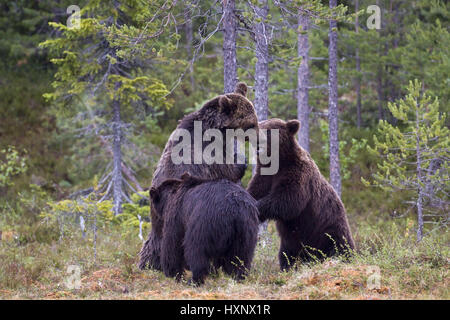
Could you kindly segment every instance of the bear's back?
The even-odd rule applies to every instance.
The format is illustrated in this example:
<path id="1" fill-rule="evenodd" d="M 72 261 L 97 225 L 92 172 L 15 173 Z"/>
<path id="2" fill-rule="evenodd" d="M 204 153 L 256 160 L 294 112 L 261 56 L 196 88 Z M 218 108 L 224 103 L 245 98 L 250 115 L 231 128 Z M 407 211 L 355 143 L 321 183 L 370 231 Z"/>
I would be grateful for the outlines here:
<path id="1" fill-rule="evenodd" d="M 193 187 L 186 191 L 183 201 L 179 206 L 183 211 L 184 223 L 187 233 L 185 243 L 195 243 L 202 246 L 208 256 L 220 256 L 226 254 L 232 247 L 241 245 L 244 246 L 253 247 L 256 242 L 259 224 L 258 211 L 255 200 L 249 195 L 247 191 L 240 186 L 227 180 L 218 180 L 205 182 Z"/>
<path id="2" fill-rule="evenodd" d="M 198 219 L 209 218 L 220 219 L 230 221 L 234 219 L 254 221 L 258 224 L 258 213 L 256 205 L 256 201 L 244 188 L 237 184 L 225 179 L 219 180 L 207 181 L 190 188 L 186 192 L 183 198 L 183 209 L 190 213 L 191 219 Z"/>

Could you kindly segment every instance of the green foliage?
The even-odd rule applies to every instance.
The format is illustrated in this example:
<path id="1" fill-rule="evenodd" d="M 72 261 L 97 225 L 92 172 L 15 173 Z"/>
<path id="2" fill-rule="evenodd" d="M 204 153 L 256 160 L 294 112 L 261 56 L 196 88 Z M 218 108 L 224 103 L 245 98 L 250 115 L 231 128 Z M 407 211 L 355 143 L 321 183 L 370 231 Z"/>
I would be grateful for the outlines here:
<path id="1" fill-rule="evenodd" d="M 350 22 L 354 20 L 355 14 L 349 14 L 347 5 L 342 4 L 338 4 L 335 8 L 331 9 L 328 5 L 324 5 L 323 1 L 317 0 L 296 0 L 289 4 L 294 12 L 298 11 L 306 13 L 310 15 L 313 22 L 317 25 L 323 24 L 327 23 L 331 18 L 339 22 Z"/>
<path id="2" fill-rule="evenodd" d="M 22 208 L 34 213 L 37 215 L 45 204 L 50 198 L 50 196 L 47 191 L 46 191 L 41 187 L 35 184 L 31 184 L 29 189 L 19 192 L 18 195 L 19 202 Z"/>
<path id="3" fill-rule="evenodd" d="M 47 203 L 48 207 L 45 211 L 41 212 L 40 217 L 51 222 L 57 222 L 61 229 L 61 233 L 64 234 L 64 230 L 78 230 L 84 233 L 93 228 L 104 228 L 108 226 L 116 226 L 125 234 L 133 233 L 137 236 L 142 221 L 141 228 L 147 230 L 150 226 L 148 222 L 144 221 L 144 217 L 148 216 L 151 208 L 147 205 L 142 205 L 141 202 L 144 196 L 142 193 L 132 195 L 131 198 L 133 202 L 124 204 L 122 213 L 118 215 L 114 216 L 112 209 L 113 205 L 112 201 L 106 200 L 99 203 L 98 197 L 93 193 L 85 198 L 81 198 L 74 200 L 51 201 Z"/>
<path id="4" fill-rule="evenodd" d="M 148 193 L 140 192 L 141 193 L 136 193 L 131 196 L 132 203 L 127 203 L 123 205 L 123 212 L 115 217 L 121 225 L 125 226 L 129 226 L 135 229 L 135 230 L 139 230 L 139 226 L 144 217 L 148 216 L 150 211 L 150 205 L 141 205 L 140 203 L 144 200 L 148 203 L 147 197 Z M 144 221 L 142 227 L 147 228 L 149 227 L 149 223 Z"/>
<path id="5" fill-rule="evenodd" d="M 71 1 L 61 0 L 48 0 L 36 1 L 18 0 L 14 1 L 0 0 L 0 53 L 3 59 L 0 63 L 5 67 L 16 66 L 45 61 L 45 54 L 37 46 L 37 44 L 47 38 L 50 31 L 47 22 L 52 19 L 60 21 L 66 17 L 55 14 L 55 8 L 60 8 L 63 12 L 71 3 Z M 83 5 L 83 1 L 78 1 L 78 5 Z"/>
<path id="6" fill-rule="evenodd" d="M 349 179 L 351 175 L 351 171 L 350 168 L 357 163 L 359 153 L 366 149 L 367 144 L 368 140 L 363 138 L 360 140 L 353 138 L 349 138 L 351 143 L 349 145 L 346 139 L 341 138 L 339 142 L 340 146 L 339 145 L 341 171 L 341 175 L 343 180 Z M 325 168 L 325 163 L 329 164 L 329 141 L 328 137 L 329 133 L 328 122 L 322 119 L 319 120 L 320 126 L 321 135 L 322 151 L 322 157 L 319 159 Z"/>
<path id="7" fill-rule="evenodd" d="M 102 179 L 94 176 L 101 174 L 99 168 L 103 169 L 109 165 L 111 157 L 117 158 L 119 153 L 113 153 L 109 137 L 113 135 L 120 138 L 120 151 L 123 164 L 132 171 L 139 172 L 154 162 L 159 151 L 157 146 L 149 145 L 145 138 L 154 131 L 161 131 L 156 120 L 164 111 L 169 109 L 172 104 L 166 84 L 166 78 L 161 79 L 161 73 L 155 71 L 160 64 L 170 68 L 175 64 L 168 55 L 174 51 L 179 40 L 175 22 L 171 17 L 176 3 L 157 0 L 151 1 L 118 1 L 113 4 L 95 0 L 90 0 L 81 7 L 81 19 L 78 27 L 59 22 L 49 22 L 57 36 L 43 41 L 39 46 L 48 52 L 57 70 L 52 85 L 53 91 L 44 95 L 47 101 L 52 103 L 52 112 L 58 120 L 59 127 L 65 129 L 65 136 L 57 138 L 69 144 L 71 168 L 69 168 L 69 178 L 77 184 L 80 180 L 84 183 L 90 185 L 92 181 Z M 113 120 L 113 106 L 117 108 L 118 120 Z M 140 137 L 143 130 L 147 134 Z M 81 135 L 84 139 L 77 139 Z"/>
<path id="8" fill-rule="evenodd" d="M 374 176 L 374 184 L 388 190 L 414 187 L 424 182 L 418 182 L 417 170 L 408 170 L 417 167 L 419 160 L 423 169 L 430 168 L 431 161 L 437 158 L 447 157 L 450 144 L 449 128 L 445 126 L 446 115 L 439 112 L 439 103 L 437 98 L 433 98 L 422 89 L 422 84 L 417 81 L 411 82 L 408 88 L 408 95 L 397 103 L 390 103 L 389 108 L 393 115 L 401 122 L 397 125 L 393 125 L 381 119 L 377 136 L 374 136 L 375 147 L 367 147 L 370 152 L 384 157 L 383 163 L 379 165 L 379 171 Z M 447 180 L 449 176 L 445 172 L 448 168 L 444 161 L 442 167 L 435 172 L 427 174 L 425 179 L 433 181 L 440 179 Z"/>
<path id="9" fill-rule="evenodd" d="M 424 83 L 428 89 L 429 93 L 439 97 L 444 106 L 448 103 L 450 96 L 448 88 L 450 85 L 450 80 L 443 70 L 450 70 L 450 54 L 448 48 L 450 41 L 450 34 L 439 18 L 431 23 L 425 23 L 419 20 L 410 26 L 409 32 L 406 35 L 406 42 L 404 46 L 400 47 L 393 52 L 394 57 L 399 60 L 403 74 L 399 74 L 404 83 L 410 79 L 418 79 Z M 442 3 L 436 10 L 448 11 Z M 442 108 L 441 111 L 447 111 Z"/>
<path id="10" fill-rule="evenodd" d="M 27 169 L 25 156 L 20 156 L 18 152 L 14 146 L 8 146 L 8 148 L 0 150 L 0 183 L 0 187 L 11 186 L 14 184 L 12 180 L 13 177 L 20 174 L 25 173 Z M 5 158 L 3 161 L 1 158 Z"/>
<path id="11" fill-rule="evenodd" d="M 448 153 L 450 149 L 450 132 L 445 123 L 447 115 L 439 113 L 439 101 L 424 90 L 422 84 L 417 80 L 409 83 L 408 92 L 405 98 L 395 103 L 389 103 L 389 110 L 398 121 L 395 125 L 381 119 L 379 124 L 378 133 L 374 138 L 374 147 L 368 147 L 369 152 L 384 159 L 378 164 L 378 170 L 373 175 L 373 179 L 371 183 L 363 179 L 366 186 L 371 184 L 387 191 L 405 190 L 411 193 L 414 206 L 422 203 L 417 201 L 423 197 L 428 200 L 426 204 L 433 207 L 437 199 L 440 205 L 437 210 L 443 214 L 444 222 L 447 220 L 445 216 L 448 208 L 447 197 L 450 190 L 448 164 Z"/>
<path id="12" fill-rule="evenodd" d="M 119 3 L 113 6 L 105 6 L 99 1 L 88 1 L 81 12 L 80 28 L 69 27 L 61 23 L 49 23 L 52 27 L 60 33 L 60 37 L 42 42 L 40 46 L 49 50 L 50 54 L 55 57 L 50 61 L 58 66 L 53 85 L 55 92 L 46 94 L 46 98 L 57 101 L 61 99 L 66 104 L 71 101 L 66 96 L 89 94 L 104 95 L 110 100 L 118 99 L 125 105 L 130 105 L 137 101 L 147 102 L 154 106 L 168 106 L 164 98 L 168 93 L 161 81 L 147 75 L 140 66 L 141 59 L 163 62 L 162 54 L 169 46 L 162 47 L 159 36 L 161 22 L 162 16 L 155 14 L 162 5 L 161 1 L 156 0 L 149 2 L 136 1 Z M 162 8 L 163 12 L 169 8 Z"/>
<path id="13" fill-rule="evenodd" d="M 359 30 L 356 34 L 354 25 L 349 25 L 340 29 L 339 38 L 339 54 L 342 59 L 338 69 L 340 82 L 350 84 L 339 89 L 341 95 L 345 94 L 350 96 L 354 94 L 354 85 L 356 78 L 361 81 L 362 124 L 368 126 L 376 126 L 379 119 L 389 119 L 388 102 L 400 99 L 404 94 L 409 81 L 415 79 L 419 79 L 433 95 L 438 96 L 441 102 L 441 111 L 446 111 L 442 108 L 448 104 L 449 94 L 447 89 L 449 80 L 445 72 L 441 71 L 449 69 L 449 56 L 448 45 L 450 41 L 448 29 L 444 27 L 450 20 L 448 2 L 436 0 L 430 1 L 421 0 L 415 1 L 413 6 L 408 2 L 394 2 L 386 0 L 380 0 L 378 4 L 381 9 L 381 29 L 370 30 L 366 28 L 366 23 L 369 13 L 363 13 L 359 20 Z M 348 105 L 351 101 L 351 107 L 343 116 L 355 124 L 356 118 L 355 105 L 356 100 L 353 96 L 350 101 L 342 101 L 342 105 Z M 355 53 L 356 49 L 360 58 L 361 72 L 356 71 Z M 360 8 L 366 8 L 374 3 L 369 0 L 359 0 Z"/>

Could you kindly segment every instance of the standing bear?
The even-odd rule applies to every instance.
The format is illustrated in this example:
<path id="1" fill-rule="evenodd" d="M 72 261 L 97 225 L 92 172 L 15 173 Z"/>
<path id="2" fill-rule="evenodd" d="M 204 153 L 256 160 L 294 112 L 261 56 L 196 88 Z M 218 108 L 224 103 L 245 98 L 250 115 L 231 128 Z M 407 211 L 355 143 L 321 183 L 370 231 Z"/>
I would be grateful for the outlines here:
<path id="1" fill-rule="evenodd" d="M 300 125 L 299 121 L 293 120 L 286 122 L 279 119 L 270 119 L 259 123 L 259 130 L 267 130 L 267 153 L 276 152 L 276 150 L 270 150 L 272 136 L 270 130 L 279 129 L 279 142 L 278 146 L 279 158 L 279 171 L 273 175 L 261 175 L 262 162 L 258 161 L 256 173 L 249 183 L 248 191 L 258 202 L 259 217 L 261 222 L 270 219 L 276 220 L 277 229 L 281 239 L 279 254 L 280 269 L 285 270 L 290 268 L 296 260 L 305 261 L 313 259 L 320 259 L 337 254 L 347 254 L 355 247 L 343 204 L 333 188 L 321 174 L 318 167 L 307 152 L 297 142 L 295 137 Z"/>
<path id="2" fill-rule="evenodd" d="M 232 275 L 240 280 L 250 268 L 256 243 L 259 223 L 256 202 L 247 191 L 237 184 L 224 179 L 213 181 L 196 178 L 186 173 L 179 179 L 168 179 L 162 182 L 157 188 L 151 187 L 150 192 L 152 206 L 159 212 L 164 212 L 164 218 L 160 256 L 162 269 L 167 276 L 180 279 L 184 272 L 185 267 L 192 271 L 192 279 L 195 284 L 203 284 L 205 276 L 211 271 L 211 264 L 216 268 L 222 267 L 225 273 Z"/>
<path id="3" fill-rule="evenodd" d="M 253 104 L 246 98 L 247 90 L 246 84 L 241 82 L 236 85 L 235 92 L 218 96 L 207 102 L 199 110 L 185 116 L 179 123 L 176 130 L 172 134 L 166 145 L 153 176 L 151 187 L 158 187 L 165 180 L 169 178 L 180 178 L 183 173 L 187 172 L 194 176 L 208 180 L 221 179 L 227 179 L 233 182 L 239 182 L 245 173 L 246 164 L 226 163 L 227 155 L 226 142 L 223 138 L 223 163 L 208 163 L 203 159 L 198 163 L 194 163 L 195 151 L 203 151 L 208 143 L 201 138 L 200 150 L 195 149 L 196 144 L 194 140 L 195 125 L 201 123 L 202 135 L 209 129 L 218 129 L 222 134 L 222 138 L 226 136 L 226 129 L 243 129 L 258 128 L 257 118 Z M 151 213 L 152 229 L 140 252 L 139 269 L 149 268 L 161 270 L 160 257 L 160 250 L 162 235 L 162 229 L 164 221 L 164 213 L 152 208 Z M 172 152 L 182 144 L 186 142 L 178 135 L 181 131 L 188 132 L 191 138 L 189 149 L 191 162 L 178 164 L 174 163 L 172 159 Z M 185 156 L 183 148 L 178 155 Z M 233 158 L 237 157 L 233 149 Z"/>

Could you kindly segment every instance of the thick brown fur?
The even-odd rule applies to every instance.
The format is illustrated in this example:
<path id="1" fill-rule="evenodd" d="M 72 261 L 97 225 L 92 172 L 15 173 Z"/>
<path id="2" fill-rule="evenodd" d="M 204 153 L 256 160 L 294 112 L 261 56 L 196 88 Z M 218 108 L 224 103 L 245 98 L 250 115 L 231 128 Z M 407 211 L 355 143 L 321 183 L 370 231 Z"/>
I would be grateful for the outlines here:
<path id="1" fill-rule="evenodd" d="M 205 103 L 201 109 L 185 116 L 179 123 L 176 129 L 185 129 L 191 132 L 191 137 L 194 138 L 194 121 L 201 121 L 203 132 L 209 129 L 220 129 L 224 134 L 226 129 L 241 129 L 245 130 L 251 128 L 257 129 L 258 125 L 257 117 L 252 103 L 246 98 L 247 86 L 243 83 L 238 83 L 234 93 L 218 96 L 211 100 Z M 172 134 L 166 145 L 153 176 L 151 187 L 158 187 L 164 180 L 172 178 L 180 178 L 183 173 L 187 172 L 194 176 L 208 180 L 221 179 L 227 179 L 233 182 L 239 182 L 245 172 L 246 164 L 208 164 L 204 163 L 198 164 L 181 164 L 177 165 L 172 162 L 171 155 L 173 148 L 180 142 Z M 157 254 L 160 244 L 163 219 L 163 212 L 157 212 L 157 210 L 151 209 L 152 230 L 142 248 L 140 254 L 139 268 L 144 269 L 149 268 L 161 270 L 160 259 Z M 192 146 L 191 155 L 191 159 L 194 159 L 193 155 L 194 149 Z M 224 159 L 226 156 L 225 140 L 224 142 Z M 204 143 L 203 148 L 208 143 Z"/>
<path id="2" fill-rule="evenodd" d="M 181 179 L 168 179 L 161 183 L 159 187 L 150 189 L 152 206 L 160 212 L 164 212 L 164 220 L 161 245 L 161 267 L 166 276 L 181 278 L 186 267 L 193 273 L 192 279 L 195 284 L 202 284 L 206 275 L 210 272 L 212 264 L 215 268 L 222 267 L 226 273 L 241 279 L 250 268 L 256 243 L 259 222 L 256 201 L 239 185 L 224 179 L 213 181 L 195 178 L 186 173 Z"/>
<path id="3" fill-rule="evenodd" d="M 279 119 L 270 119 L 259 123 L 259 129 L 279 129 L 279 156 L 280 164 L 278 173 L 274 175 L 260 175 L 262 164 L 258 163 L 255 175 L 250 182 L 247 190 L 258 202 L 259 217 L 262 222 L 268 219 L 276 220 L 278 232 L 281 239 L 281 244 L 279 252 L 280 269 L 285 270 L 290 268 L 296 260 L 307 261 L 314 259 L 320 259 L 337 254 L 349 254 L 355 247 L 347 219 L 345 208 L 339 197 L 332 187 L 322 175 L 307 151 L 300 147 L 295 138 L 300 125 L 296 119 L 286 122 Z M 269 150 L 270 153 L 270 133 L 267 133 Z"/>

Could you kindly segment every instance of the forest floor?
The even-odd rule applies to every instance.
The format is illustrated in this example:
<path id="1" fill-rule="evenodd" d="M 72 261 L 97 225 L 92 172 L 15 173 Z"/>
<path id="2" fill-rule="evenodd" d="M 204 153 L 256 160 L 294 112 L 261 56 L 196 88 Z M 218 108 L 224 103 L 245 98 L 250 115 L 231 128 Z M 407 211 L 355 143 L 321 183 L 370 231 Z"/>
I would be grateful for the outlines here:
<path id="1" fill-rule="evenodd" d="M 252 268 L 247 279 L 240 283 L 225 275 L 220 271 L 218 275 L 209 276 L 202 287 L 192 287 L 185 282 L 177 282 L 156 271 L 142 271 L 137 268 L 137 255 L 142 243 L 134 233 L 125 233 L 110 229 L 99 230 L 95 257 L 92 236 L 84 240 L 75 232 L 60 240 L 44 242 L 34 241 L 23 242 L 13 231 L 4 231 L 0 246 L 0 299 L 450 299 L 448 232 L 431 233 L 420 243 L 414 242 L 414 234 L 409 222 L 395 223 L 390 222 L 373 226 L 363 222 L 353 228 L 355 240 L 358 245 L 358 252 L 349 263 L 336 259 L 329 259 L 322 263 L 303 264 L 288 272 L 280 272 L 277 259 L 278 241 L 274 225 L 270 224 L 264 243 L 260 241 L 256 250 Z M 186 279 L 191 276 L 187 272 Z M 77 279 L 77 269 L 80 273 Z"/>

